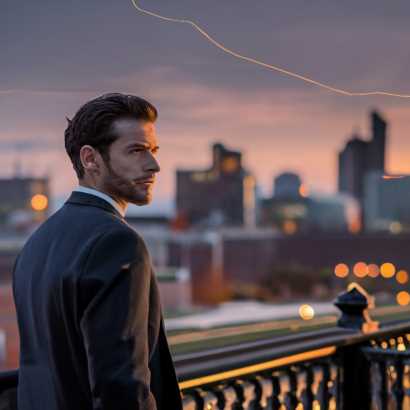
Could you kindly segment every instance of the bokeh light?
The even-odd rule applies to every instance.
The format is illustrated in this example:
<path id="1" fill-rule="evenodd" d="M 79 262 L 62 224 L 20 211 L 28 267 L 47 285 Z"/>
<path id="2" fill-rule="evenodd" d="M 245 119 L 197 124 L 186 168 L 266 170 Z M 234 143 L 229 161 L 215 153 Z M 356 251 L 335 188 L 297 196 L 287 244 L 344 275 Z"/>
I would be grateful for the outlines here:
<path id="1" fill-rule="evenodd" d="M 409 275 L 408 275 L 407 271 L 403 270 L 401 270 L 397 272 L 396 277 L 396 281 L 400 284 L 405 284 L 407 283 L 409 279 Z"/>
<path id="2" fill-rule="evenodd" d="M 402 231 L 402 226 L 400 222 L 392 222 L 390 225 L 389 229 L 392 234 L 400 234 Z"/>
<path id="3" fill-rule="evenodd" d="M 398 304 L 402 306 L 405 306 L 409 304 L 410 302 L 410 294 L 406 291 L 401 291 L 397 293 L 396 298 Z"/>
<path id="4" fill-rule="evenodd" d="M 299 307 L 299 313 L 300 317 L 304 320 L 310 320 L 314 318 L 315 313 L 313 307 L 307 304 L 304 304 Z"/>
<path id="5" fill-rule="evenodd" d="M 375 277 L 379 276 L 380 272 L 378 265 L 374 264 L 369 264 L 368 267 L 368 276 L 372 278 L 377 278 Z"/>
<path id="6" fill-rule="evenodd" d="M 31 199 L 31 206 L 33 210 L 38 211 L 43 211 L 47 208 L 48 204 L 48 199 L 45 195 L 41 194 L 35 194 Z"/>
<path id="7" fill-rule="evenodd" d="M 283 225 L 283 229 L 284 233 L 288 235 L 292 235 L 297 232 L 297 225 L 295 221 L 291 220 L 286 220 Z"/>
<path id="8" fill-rule="evenodd" d="M 383 277 L 386 278 L 391 278 L 395 275 L 396 271 L 394 264 L 387 262 L 388 263 L 383 263 L 380 268 L 380 272 Z"/>
<path id="9" fill-rule="evenodd" d="M 349 272 L 349 268 L 346 264 L 342 263 L 340 263 L 335 266 L 334 273 L 337 277 L 342 278 L 344 278 L 348 276 Z"/>
<path id="10" fill-rule="evenodd" d="M 355 264 L 353 270 L 354 275 L 358 277 L 358 278 L 362 278 L 366 276 L 368 273 L 368 267 L 366 263 L 362 262 L 359 262 Z"/>

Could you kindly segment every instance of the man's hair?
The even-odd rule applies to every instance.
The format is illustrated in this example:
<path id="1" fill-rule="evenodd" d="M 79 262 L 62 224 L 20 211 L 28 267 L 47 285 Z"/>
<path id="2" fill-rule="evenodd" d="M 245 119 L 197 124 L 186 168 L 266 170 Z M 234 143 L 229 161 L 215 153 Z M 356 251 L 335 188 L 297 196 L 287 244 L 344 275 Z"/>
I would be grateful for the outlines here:
<path id="1" fill-rule="evenodd" d="M 73 165 L 73 167 L 79 179 L 84 178 L 84 170 L 80 158 L 80 148 L 85 145 L 90 145 L 100 152 L 105 162 L 109 163 L 109 145 L 119 137 L 114 133 L 113 125 L 114 121 L 125 118 L 129 118 L 152 122 L 156 121 L 158 114 L 156 108 L 149 102 L 139 97 L 132 95 L 126 95 L 118 93 L 112 93 L 103 95 L 84 104 L 70 121 L 67 117 L 68 125 L 65 131 L 65 147 Z"/>

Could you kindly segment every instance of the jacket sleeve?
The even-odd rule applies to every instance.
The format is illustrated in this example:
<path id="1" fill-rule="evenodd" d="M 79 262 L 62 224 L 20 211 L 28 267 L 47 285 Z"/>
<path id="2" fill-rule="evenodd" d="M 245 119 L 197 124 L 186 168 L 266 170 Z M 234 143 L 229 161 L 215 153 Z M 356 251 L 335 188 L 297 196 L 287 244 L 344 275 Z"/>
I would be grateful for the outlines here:
<path id="1" fill-rule="evenodd" d="M 80 294 L 87 302 L 80 321 L 80 326 L 88 362 L 88 370 L 94 410 L 157 410 L 156 403 L 150 389 L 150 382 L 148 332 L 149 299 L 151 276 L 149 256 L 144 244 L 137 234 L 122 230 L 105 233 L 97 241 L 89 255 L 81 276 L 80 287 Z"/>

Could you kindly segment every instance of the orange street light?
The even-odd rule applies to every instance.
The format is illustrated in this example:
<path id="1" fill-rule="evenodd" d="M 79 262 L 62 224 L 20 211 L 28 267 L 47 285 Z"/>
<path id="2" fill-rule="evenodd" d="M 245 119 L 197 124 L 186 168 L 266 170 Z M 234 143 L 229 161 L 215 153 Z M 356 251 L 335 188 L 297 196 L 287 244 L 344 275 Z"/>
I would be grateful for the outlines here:
<path id="1" fill-rule="evenodd" d="M 342 278 L 344 278 L 348 276 L 349 272 L 349 268 L 346 264 L 342 263 L 340 263 L 335 266 L 334 273 L 337 277 Z"/>
<path id="2" fill-rule="evenodd" d="M 357 276 L 358 278 L 362 278 L 365 277 L 368 273 L 368 267 L 366 263 L 362 262 L 359 262 L 354 265 L 353 271 L 356 277 Z"/>
<path id="3" fill-rule="evenodd" d="M 380 272 L 383 277 L 386 278 L 391 278 L 395 275 L 396 271 L 394 264 L 387 262 L 388 263 L 383 263 L 380 268 Z"/>
<path id="4" fill-rule="evenodd" d="M 409 275 L 408 275 L 407 271 L 403 270 L 401 270 L 397 272 L 396 277 L 396 281 L 400 284 L 405 284 L 407 283 L 409 279 Z"/>
<path id="5" fill-rule="evenodd" d="M 48 206 L 48 199 L 45 195 L 41 194 L 35 194 L 31 199 L 31 206 L 33 210 L 38 211 L 44 211 Z"/>
<path id="6" fill-rule="evenodd" d="M 399 291 L 396 296 L 396 300 L 399 305 L 404 306 L 408 305 L 410 302 L 410 295 L 408 292 L 404 291 Z"/>

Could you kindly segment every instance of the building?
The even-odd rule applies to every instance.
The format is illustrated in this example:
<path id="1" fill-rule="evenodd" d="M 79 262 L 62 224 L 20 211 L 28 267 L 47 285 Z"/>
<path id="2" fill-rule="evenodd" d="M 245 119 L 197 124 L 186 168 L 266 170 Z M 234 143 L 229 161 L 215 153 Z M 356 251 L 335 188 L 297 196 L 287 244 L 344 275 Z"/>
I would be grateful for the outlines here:
<path id="1" fill-rule="evenodd" d="M 255 179 L 242 166 L 242 153 L 228 149 L 218 143 L 212 146 L 213 160 L 211 167 L 205 170 L 177 170 L 176 198 L 177 214 L 176 218 L 182 226 L 181 220 L 185 221 L 185 226 L 255 226 Z"/>
<path id="2" fill-rule="evenodd" d="M 376 171 L 367 173 L 365 180 L 364 209 L 366 228 L 370 231 L 384 231 L 396 234 L 406 232 L 410 232 L 410 175 L 401 175 L 397 176 L 391 175 L 386 175 Z"/>
<path id="3" fill-rule="evenodd" d="M 270 198 L 265 198 L 260 201 L 260 208 L 258 224 L 262 227 L 271 227 L 288 235 L 317 231 L 324 232 L 352 232 L 356 233 L 360 228 L 360 208 L 356 201 L 349 196 L 340 194 L 336 195 L 308 195 L 307 190 L 299 176 L 295 173 L 287 172 L 281 174 L 274 179 L 274 195 Z"/>
<path id="4" fill-rule="evenodd" d="M 363 206 L 364 188 L 364 183 L 366 174 L 372 171 L 385 172 L 385 158 L 387 123 L 378 112 L 374 111 L 370 114 L 372 134 L 370 140 L 365 140 L 356 134 L 347 142 L 343 150 L 339 153 L 338 160 L 339 167 L 338 174 L 338 188 L 339 192 L 349 194 L 358 200 Z"/>
<path id="5" fill-rule="evenodd" d="M 290 172 L 286 172 L 281 174 L 274 178 L 273 193 L 276 198 L 299 198 L 301 195 L 301 189 L 302 185 L 301 178 L 297 174 Z"/>
<path id="6" fill-rule="evenodd" d="M 50 208 L 50 195 L 49 182 L 48 178 L 22 177 L 14 177 L 10 178 L 4 178 L 0 179 L 0 225 L 23 229 L 42 222 L 47 218 Z"/>

